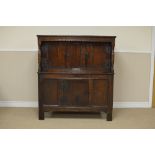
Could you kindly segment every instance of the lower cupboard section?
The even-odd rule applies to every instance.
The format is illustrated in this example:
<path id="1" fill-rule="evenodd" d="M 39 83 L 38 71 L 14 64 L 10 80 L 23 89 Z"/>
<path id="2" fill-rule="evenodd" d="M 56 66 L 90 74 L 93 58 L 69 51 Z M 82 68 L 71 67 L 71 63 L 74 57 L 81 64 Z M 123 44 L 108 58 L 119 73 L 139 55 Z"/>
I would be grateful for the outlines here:
<path id="1" fill-rule="evenodd" d="M 94 80 L 90 79 L 88 80 L 84 79 L 80 80 L 74 80 L 72 79 L 66 80 L 44 79 L 43 79 L 41 83 L 41 85 L 40 92 L 41 90 L 40 96 L 44 105 L 52 105 L 56 106 L 57 105 L 65 107 L 65 106 L 69 107 L 69 106 L 73 107 L 88 106 L 103 106 L 107 105 L 108 99 L 108 80 Z"/>
<path id="2" fill-rule="evenodd" d="M 42 113 L 46 111 L 75 111 L 80 112 L 95 111 L 97 112 L 104 111 L 111 114 L 112 112 L 112 98 L 109 96 L 112 96 L 112 90 L 113 88 L 111 86 L 113 81 L 111 77 L 109 78 L 105 79 L 60 79 L 44 78 L 40 78 L 39 81 L 39 109 L 40 113 Z M 42 116 L 41 114 L 40 117 Z"/>

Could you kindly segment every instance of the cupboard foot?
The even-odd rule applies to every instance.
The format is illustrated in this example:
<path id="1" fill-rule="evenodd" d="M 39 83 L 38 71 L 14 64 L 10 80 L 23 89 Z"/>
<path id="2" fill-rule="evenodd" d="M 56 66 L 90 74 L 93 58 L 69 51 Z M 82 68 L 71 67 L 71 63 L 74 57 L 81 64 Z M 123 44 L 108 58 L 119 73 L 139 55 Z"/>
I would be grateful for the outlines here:
<path id="1" fill-rule="evenodd" d="M 44 112 L 43 111 L 39 111 L 39 120 L 44 120 Z"/>
<path id="2" fill-rule="evenodd" d="M 106 121 L 107 120 L 108 121 L 112 121 L 112 113 L 107 113 Z"/>

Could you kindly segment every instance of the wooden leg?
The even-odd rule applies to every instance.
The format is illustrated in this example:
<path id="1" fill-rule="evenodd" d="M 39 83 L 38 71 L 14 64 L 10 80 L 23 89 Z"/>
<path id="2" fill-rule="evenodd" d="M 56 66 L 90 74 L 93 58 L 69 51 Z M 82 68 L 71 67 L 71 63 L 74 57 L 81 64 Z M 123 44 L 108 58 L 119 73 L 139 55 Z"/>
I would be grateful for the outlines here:
<path id="1" fill-rule="evenodd" d="M 112 113 L 107 113 L 107 118 L 106 116 L 107 121 L 112 121 Z"/>
<path id="2" fill-rule="evenodd" d="M 44 111 L 43 110 L 39 110 L 39 120 L 44 120 Z"/>

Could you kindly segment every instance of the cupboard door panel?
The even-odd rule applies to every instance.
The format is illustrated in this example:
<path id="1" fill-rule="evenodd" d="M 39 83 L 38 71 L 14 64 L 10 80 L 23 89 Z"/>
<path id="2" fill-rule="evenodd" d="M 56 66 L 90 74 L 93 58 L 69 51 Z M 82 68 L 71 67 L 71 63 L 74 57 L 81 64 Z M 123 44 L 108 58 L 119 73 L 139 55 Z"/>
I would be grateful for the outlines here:
<path id="1" fill-rule="evenodd" d="M 111 50 L 112 50 L 110 45 L 109 44 L 103 45 L 98 44 L 94 47 L 93 54 L 93 67 L 96 67 L 101 68 L 105 71 L 110 71 L 111 63 Z"/>
<path id="2" fill-rule="evenodd" d="M 81 67 L 84 67 L 86 69 L 90 69 L 94 70 L 92 69 L 98 70 L 98 69 L 106 72 L 110 71 L 110 68 L 112 64 L 111 63 L 111 55 L 112 57 L 111 53 L 112 51 L 111 44 L 109 43 L 95 43 L 87 42 L 89 43 L 81 44 Z"/>
<path id="3" fill-rule="evenodd" d="M 108 80 L 106 80 L 100 79 L 102 80 L 93 80 L 93 92 L 92 96 L 93 100 L 93 104 L 96 106 L 103 106 L 108 104 Z"/>
<path id="4" fill-rule="evenodd" d="M 64 68 L 65 66 L 65 44 L 60 43 L 62 42 L 57 42 L 55 43 L 54 43 L 48 46 L 48 55 L 49 69 L 54 68 Z"/>
<path id="5" fill-rule="evenodd" d="M 50 79 L 42 79 L 42 81 L 40 83 L 40 93 L 42 100 L 43 104 L 48 105 L 58 105 L 58 80 Z"/>
<path id="6" fill-rule="evenodd" d="M 89 89 L 88 80 L 60 80 L 60 87 L 59 89 L 61 90 L 60 101 L 60 105 L 63 106 L 88 106 L 89 104 Z"/>
<path id="7" fill-rule="evenodd" d="M 80 43 L 76 42 L 71 44 L 67 43 L 66 45 L 65 58 L 66 64 L 66 68 L 79 68 L 80 66 Z"/>
<path id="8" fill-rule="evenodd" d="M 73 44 L 66 42 L 54 42 L 51 44 L 47 42 L 42 45 L 42 49 L 43 53 L 42 55 L 44 58 L 48 63 L 48 69 L 54 69 L 54 68 L 58 69 L 71 68 L 75 68 L 80 67 L 80 49 L 81 51 L 80 45 L 82 45 L 78 42 L 72 43 Z"/>

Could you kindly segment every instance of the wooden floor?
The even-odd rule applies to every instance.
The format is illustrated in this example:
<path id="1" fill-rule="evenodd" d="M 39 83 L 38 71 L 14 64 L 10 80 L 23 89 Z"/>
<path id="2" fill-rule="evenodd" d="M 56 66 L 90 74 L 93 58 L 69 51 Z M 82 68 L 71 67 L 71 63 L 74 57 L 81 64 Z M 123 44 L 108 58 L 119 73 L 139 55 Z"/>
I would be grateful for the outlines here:
<path id="1" fill-rule="evenodd" d="M 147 128 L 151 129 L 155 129 L 155 108 L 153 109 L 114 109 L 113 114 L 113 121 L 111 122 L 107 122 L 105 118 L 107 117 L 104 113 L 100 115 L 100 114 L 74 114 L 63 113 L 65 114 L 56 113 L 50 114 L 52 113 L 46 113 L 46 119 L 42 121 L 38 120 L 38 112 L 37 108 L 0 108 L 0 128 L 7 129 L 13 129 L 17 128 L 21 129 L 25 128 L 32 129 L 39 129 L 43 128 L 48 129 L 69 129 L 101 129 L 110 128 L 114 129 L 127 128 L 141 129 L 142 128 L 147 129 Z"/>

